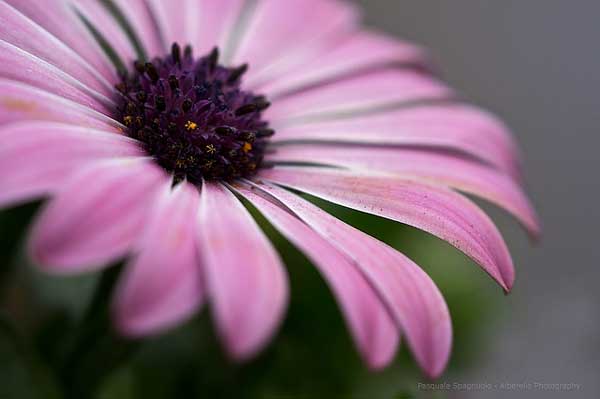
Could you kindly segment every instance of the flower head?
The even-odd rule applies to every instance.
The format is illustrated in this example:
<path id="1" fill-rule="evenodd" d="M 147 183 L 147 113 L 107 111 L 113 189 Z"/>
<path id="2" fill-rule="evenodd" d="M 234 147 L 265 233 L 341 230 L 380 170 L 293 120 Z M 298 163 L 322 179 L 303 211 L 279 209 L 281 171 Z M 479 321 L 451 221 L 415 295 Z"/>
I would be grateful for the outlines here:
<path id="1" fill-rule="evenodd" d="M 473 194 L 495 203 L 515 216 L 534 237 L 540 232 L 537 218 L 522 188 L 517 147 L 503 124 L 486 112 L 468 104 L 430 72 L 427 55 L 419 47 L 359 28 L 356 8 L 336 0 L 186 0 L 175 6 L 160 0 L 113 0 L 104 2 L 56 0 L 34 1 L 9 0 L 0 3 L 0 205 L 5 207 L 42 197 L 50 198 L 32 228 L 29 246 L 31 255 L 44 270 L 59 273 L 76 273 L 103 268 L 125 257 L 127 264 L 114 296 L 113 319 L 119 332 L 132 336 L 152 335 L 185 321 L 208 301 L 213 309 L 217 328 L 230 355 L 243 360 L 259 352 L 274 334 L 284 314 L 288 295 L 287 277 L 278 254 L 239 199 L 244 197 L 315 264 L 336 296 L 358 349 L 370 367 L 383 367 L 392 360 L 402 333 L 420 366 L 432 377 L 442 373 L 451 350 L 451 326 L 447 306 L 433 282 L 416 264 L 396 250 L 333 217 L 295 193 L 301 191 L 344 206 L 414 226 L 447 241 L 473 259 L 507 292 L 514 282 L 513 264 L 505 243 L 491 219 L 461 193 Z"/>
<path id="2" fill-rule="evenodd" d="M 244 91 L 240 88 L 241 78 L 248 68 L 247 64 L 234 68 L 227 68 L 218 64 L 220 51 L 216 48 L 196 61 L 193 57 L 191 46 L 187 45 L 182 55 L 180 45 L 174 43 L 168 56 L 155 58 L 153 62 L 136 61 L 134 74 L 123 78 L 117 86 L 120 94 L 117 116 L 127 128 L 127 135 L 142 142 L 145 149 L 165 170 L 172 173 L 178 181 L 186 179 L 191 183 L 199 185 L 203 180 L 228 180 L 254 175 L 261 164 L 268 138 L 274 133 L 261 118 L 261 114 L 270 104 L 263 96 Z"/>

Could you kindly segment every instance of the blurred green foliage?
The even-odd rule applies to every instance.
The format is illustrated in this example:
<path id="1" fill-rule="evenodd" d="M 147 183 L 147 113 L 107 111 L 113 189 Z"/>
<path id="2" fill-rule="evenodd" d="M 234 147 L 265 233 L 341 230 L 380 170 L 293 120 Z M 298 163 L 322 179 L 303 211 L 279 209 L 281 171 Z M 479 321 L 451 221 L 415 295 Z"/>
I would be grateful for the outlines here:
<path id="1" fill-rule="evenodd" d="M 135 346 L 136 351 L 123 350 L 122 344 L 109 340 L 99 348 L 110 355 L 130 353 L 118 366 L 108 361 L 116 356 L 81 355 L 93 357 L 86 361 L 86 373 L 98 376 L 99 391 L 97 397 L 105 399 L 154 398 L 275 398 L 288 399 L 321 398 L 380 398 L 393 399 L 422 397 L 415 384 L 423 380 L 406 347 L 402 346 L 395 362 L 385 370 L 375 373 L 368 371 L 359 359 L 336 303 L 323 280 L 303 255 L 282 238 L 259 214 L 251 210 L 279 250 L 288 268 L 291 287 L 291 300 L 285 321 L 274 340 L 258 358 L 244 365 L 233 364 L 225 357 L 211 322 L 210 307 L 205 307 L 197 317 L 184 325 L 162 336 L 147 339 Z M 100 276 L 52 277 L 41 274 L 22 257 L 20 242 L 36 204 L 0 213 L 0 253 L 3 264 L 1 300 L 0 357 L 0 398 L 62 398 L 61 382 L 64 378 L 64 362 L 83 325 L 106 332 L 109 326 L 103 315 L 95 320 L 85 319 L 85 311 L 92 299 Z M 503 293 L 472 262 L 445 243 L 415 229 L 311 199 L 333 214 L 402 251 L 424 268 L 439 286 L 447 301 L 452 315 L 454 331 L 453 353 L 445 378 L 457 375 L 476 364 L 478 353 L 485 344 Z M 75 366 L 66 378 L 75 378 L 83 369 Z M 439 398 L 429 391 L 427 398 Z"/>

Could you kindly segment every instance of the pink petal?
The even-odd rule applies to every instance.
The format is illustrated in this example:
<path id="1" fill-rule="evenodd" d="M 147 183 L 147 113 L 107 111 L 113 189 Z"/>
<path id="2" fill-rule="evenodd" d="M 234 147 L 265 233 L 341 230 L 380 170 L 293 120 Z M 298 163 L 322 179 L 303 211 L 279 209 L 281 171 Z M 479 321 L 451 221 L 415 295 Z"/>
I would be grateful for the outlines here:
<path id="1" fill-rule="evenodd" d="M 341 114 L 345 115 L 364 110 L 390 106 L 400 103 L 427 100 L 444 99 L 452 96 L 452 91 L 441 83 L 424 74 L 414 71 L 402 69 L 387 69 L 353 77 L 309 90 L 287 97 L 277 99 L 266 112 L 266 118 L 272 120 L 274 126 L 287 124 Z"/>
<path id="2" fill-rule="evenodd" d="M 166 46 L 176 42 L 183 46 L 187 44 L 191 44 L 195 38 L 195 33 L 196 27 L 199 23 L 198 19 L 201 15 L 199 11 L 201 0 L 179 0 L 176 6 L 168 2 L 161 0 L 147 0 L 146 2 L 154 17 L 160 30 Z"/>
<path id="3" fill-rule="evenodd" d="M 44 0 L 44 2 L 28 0 L 4 0 L 66 44 L 87 61 L 100 73 L 109 81 L 113 81 L 117 78 L 115 68 L 77 15 L 73 11 L 72 3 L 62 0 Z"/>
<path id="4" fill-rule="evenodd" d="M 271 77 L 287 71 L 291 65 L 296 65 L 304 60 L 310 60 L 310 56 L 319 50 L 335 35 L 336 39 L 343 33 L 349 32 L 356 25 L 357 13 L 355 8 L 348 4 L 340 1 L 304 0 L 288 0 L 284 1 L 259 1 L 249 20 L 248 26 L 241 38 L 238 50 L 233 59 L 233 64 L 249 63 L 251 67 L 247 73 L 248 83 L 260 78 L 261 72 Z"/>
<path id="5" fill-rule="evenodd" d="M 198 2 L 199 11 L 195 18 L 196 22 L 194 32 L 195 36 L 191 42 L 194 47 L 195 54 L 199 56 L 207 54 L 215 46 L 219 47 L 223 52 L 227 52 L 228 42 L 234 32 L 245 4 L 245 0 L 202 0 Z"/>
<path id="6" fill-rule="evenodd" d="M 107 113 L 113 103 L 110 99 L 84 85 L 83 83 L 54 66 L 6 42 L 0 40 L 0 78 L 4 78 L 17 81 L 37 87 L 89 107 L 97 111 Z"/>
<path id="7" fill-rule="evenodd" d="M 304 30 L 302 35 L 295 35 L 293 40 L 290 44 L 289 48 L 267 61 L 263 60 L 261 68 L 252 67 L 244 77 L 244 84 L 252 90 L 262 92 L 260 86 L 275 80 L 281 80 L 285 77 L 290 78 L 297 73 L 304 67 L 308 67 L 314 64 L 319 64 L 319 60 L 331 52 L 347 39 L 357 30 L 360 15 L 358 8 L 349 3 L 331 2 L 327 4 L 336 15 L 332 17 L 328 17 L 327 13 L 314 13 L 304 20 L 309 21 L 314 25 L 311 29 Z"/>
<path id="8" fill-rule="evenodd" d="M 53 121 L 97 129 L 117 131 L 125 127 L 111 118 L 88 107 L 26 84 L 6 79 L 0 79 L 0 125 L 21 121 Z"/>
<path id="9" fill-rule="evenodd" d="M 452 331 L 449 312 L 440 292 L 428 276 L 412 261 L 392 248 L 333 217 L 312 204 L 289 192 L 268 184 L 261 184 L 260 187 L 275 197 L 323 237 L 354 261 L 370 284 L 376 289 L 404 334 L 418 363 L 429 376 L 434 378 L 440 375 L 444 369 L 449 356 L 452 338 Z"/>
<path id="10" fill-rule="evenodd" d="M 94 130 L 87 128 L 47 122 L 31 122 L 4 126 L 0 128 L 0 207 L 28 200 L 54 192 L 61 187 L 71 174 L 86 164 L 94 160 L 124 157 L 138 157 L 143 155 L 143 151 L 134 140 L 114 133 Z"/>
<path id="11" fill-rule="evenodd" d="M 156 22 L 164 40 L 164 46 L 170 47 L 173 42 L 178 42 L 182 47 L 188 44 L 192 45 L 196 56 L 204 56 L 215 46 L 219 48 L 222 53 L 227 53 L 231 40 L 241 25 L 239 21 L 243 11 L 249 2 L 242 0 L 180 0 L 175 8 L 171 3 L 160 0 L 148 0 L 147 5 L 153 18 Z M 148 24 L 147 20 L 141 22 L 138 11 L 134 11 L 129 14 L 138 16 L 134 21 L 134 26 L 139 27 L 143 24 Z M 131 7 L 128 0 L 118 0 L 124 10 Z M 146 28 L 137 30 L 139 31 L 150 30 Z M 136 0 L 137 4 L 141 0 Z"/>
<path id="12" fill-rule="evenodd" d="M 519 152 L 514 139 L 509 131 L 497 118 L 482 110 L 471 105 L 432 105 L 408 108 L 395 111 L 329 121 L 293 126 L 280 127 L 273 139 L 273 143 L 283 143 L 299 141 L 310 141 L 384 145 L 389 146 L 420 146 L 440 148 L 466 153 L 509 171 L 514 175 L 518 175 L 519 165 Z"/>
<path id="13" fill-rule="evenodd" d="M 465 197 L 450 190 L 409 180 L 386 176 L 376 176 L 358 172 L 349 172 L 320 168 L 274 168 L 261 171 L 259 177 L 308 193 L 347 207 L 383 217 L 413 226 L 434 235 L 456 247 L 474 260 L 507 291 L 511 288 L 514 281 L 514 270 L 512 261 L 505 243 L 496 227 L 486 214 Z"/>
<path id="14" fill-rule="evenodd" d="M 146 0 L 114 0 L 115 4 L 125 17 L 143 46 L 148 53 L 148 57 L 163 56 L 168 50 L 170 44 L 164 43 L 161 37 L 161 32 L 157 22 L 158 17 L 154 15 L 151 8 Z M 178 4 L 170 8 L 179 8 Z"/>
<path id="15" fill-rule="evenodd" d="M 533 237 L 538 237 L 540 233 L 540 224 L 534 209 L 520 186 L 510 177 L 489 166 L 448 153 L 437 151 L 428 151 L 405 148 L 312 145 L 279 146 L 274 153 L 267 156 L 266 161 L 295 162 L 305 162 L 310 159 L 325 164 L 351 168 L 366 171 L 390 172 L 404 178 L 417 178 L 418 180 L 458 189 L 465 192 L 479 196 L 505 209 L 518 219 Z"/>
<path id="16" fill-rule="evenodd" d="M 351 261 L 300 220 L 261 196 L 257 192 L 240 186 L 236 186 L 237 190 L 243 195 L 291 242 L 306 254 L 323 275 L 334 293 L 345 316 L 359 351 L 371 368 L 380 368 L 386 366 L 392 360 L 397 348 L 399 340 L 399 334 L 386 309 L 376 294 Z"/>
<path id="17" fill-rule="evenodd" d="M 161 187 L 167 176 L 149 160 L 137 160 L 119 160 L 94 162 L 78 171 L 61 189 L 57 196 L 50 201 L 37 220 L 30 236 L 29 250 L 32 258 L 47 271 L 58 273 L 74 273 L 96 269 L 120 258 L 129 252 L 143 230 L 157 187 Z"/>
<path id="18" fill-rule="evenodd" d="M 96 0 L 80 0 L 74 5 L 74 9 L 92 24 L 97 31 L 105 38 L 121 60 L 128 66 L 138 58 L 134 48 L 131 42 L 122 29 L 113 15 L 108 11 L 106 7 Z"/>
<path id="19" fill-rule="evenodd" d="M 372 70 L 385 66 L 405 64 L 416 66 L 423 66 L 427 64 L 427 60 L 423 50 L 409 43 L 387 37 L 378 33 L 367 31 L 358 31 L 350 35 L 337 45 L 326 52 L 316 55 L 315 59 L 301 65 L 265 85 L 260 85 L 259 91 L 267 93 L 271 96 L 279 96 L 285 93 L 299 91 L 305 88 L 332 81 L 368 70 Z M 248 80 L 248 84 L 252 85 L 253 81 Z"/>
<path id="20" fill-rule="evenodd" d="M 106 95 L 112 94 L 113 90 L 110 83 L 82 58 L 65 44 L 34 22 L 6 3 L 1 2 L 0 7 L 0 39 L 13 45 L 53 65 L 72 76 L 91 88 Z"/>
<path id="21" fill-rule="evenodd" d="M 232 31 L 243 6 L 244 0 L 182 0 L 176 8 L 161 0 L 149 0 L 148 4 L 164 38 L 167 47 L 176 42 L 183 46 L 191 44 L 198 57 L 204 55 L 217 45 L 222 51 L 229 35 Z"/>
<path id="22" fill-rule="evenodd" d="M 248 358 L 261 350 L 271 337 L 281 321 L 286 306 L 288 293 L 287 278 L 277 253 L 250 215 L 229 190 L 217 183 L 205 183 L 202 187 L 200 213 L 200 250 L 208 284 L 209 294 L 213 302 L 218 330 L 232 356 L 240 360 Z"/>
<path id="23" fill-rule="evenodd" d="M 204 291 L 196 244 L 195 224 L 188 222 L 195 219 L 198 211 L 198 192 L 196 188 L 184 182 L 171 190 L 171 181 L 166 181 L 145 224 L 143 233 L 137 246 L 139 253 L 126 267 L 126 273 L 119 283 L 114 301 L 113 313 L 118 330 L 126 336 L 141 336 L 161 332 L 182 322 L 195 313 L 203 301 Z"/>

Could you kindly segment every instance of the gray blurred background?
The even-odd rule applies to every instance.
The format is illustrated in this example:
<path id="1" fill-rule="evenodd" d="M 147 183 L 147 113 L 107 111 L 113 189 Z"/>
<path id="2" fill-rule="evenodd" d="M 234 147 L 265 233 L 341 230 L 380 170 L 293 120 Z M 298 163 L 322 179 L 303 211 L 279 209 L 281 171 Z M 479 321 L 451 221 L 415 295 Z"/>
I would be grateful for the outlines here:
<path id="1" fill-rule="evenodd" d="M 430 48 L 446 79 L 473 101 L 489 108 L 504 118 L 514 131 L 523 148 L 530 193 L 544 222 L 544 236 L 542 244 L 533 249 L 514 223 L 502 215 L 494 214 L 507 238 L 517 266 L 517 282 L 511 295 L 499 302 L 505 311 L 493 327 L 493 334 L 477 365 L 463 375 L 445 377 L 447 382 L 484 383 L 577 383 L 583 385 L 578 392 L 554 392 L 522 389 L 512 392 L 499 390 L 453 393 L 458 397 L 600 397 L 600 331 L 599 246 L 598 239 L 600 192 L 598 185 L 600 140 L 600 0 L 453 0 L 357 0 L 365 8 L 367 24 L 396 35 L 416 41 Z"/>

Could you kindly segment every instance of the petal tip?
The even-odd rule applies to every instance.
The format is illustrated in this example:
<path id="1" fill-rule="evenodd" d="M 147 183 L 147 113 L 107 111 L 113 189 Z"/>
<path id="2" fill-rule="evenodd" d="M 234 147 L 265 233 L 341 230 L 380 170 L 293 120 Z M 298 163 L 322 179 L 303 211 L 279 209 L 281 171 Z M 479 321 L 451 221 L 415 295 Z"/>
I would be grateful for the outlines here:
<path id="1" fill-rule="evenodd" d="M 157 335 L 167 330 L 169 326 L 158 325 L 149 320 L 142 315 L 137 315 L 133 314 L 127 309 L 121 308 L 114 304 L 111 314 L 112 327 L 115 333 L 121 337 L 128 339 L 139 339 L 150 336 Z"/>
<path id="2" fill-rule="evenodd" d="M 121 337 L 128 338 L 138 338 L 143 335 L 140 331 L 135 328 L 128 320 L 116 312 L 112 316 L 112 321 L 113 329 L 116 334 Z"/>
<path id="3" fill-rule="evenodd" d="M 54 249 L 39 243 L 33 239 L 27 250 L 27 257 L 35 267 L 45 273 L 52 274 L 59 276 L 63 276 L 74 275 L 101 269 L 107 265 L 84 257 L 79 258 L 71 256 L 67 253 L 63 253 L 59 248 Z"/>
<path id="4" fill-rule="evenodd" d="M 504 279 L 503 284 L 501 284 L 501 286 L 505 294 L 509 294 L 511 291 L 514 285 L 515 279 L 515 275 L 513 272 L 512 274 Z"/>
<path id="5" fill-rule="evenodd" d="M 441 377 L 441 376 L 445 370 L 445 367 L 439 370 L 432 370 L 430 371 L 424 370 L 424 375 L 428 381 L 434 381 Z"/>
<path id="6" fill-rule="evenodd" d="M 26 250 L 28 258 L 33 265 L 40 270 L 46 273 L 59 274 L 73 274 L 73 265 L 58 251 L 53 250 L 48 245 L 44 245 L 44 240 L 39 238 L 38 234 L 31 234 Z"/>
<path id="7" fill-rule="evenodd" d="M 540 245 L 543 238 L 543 227 L 541 221 L 538 219 L 535 220 L 535 225 L 531 226 L 528 231 L 528 234 L 531 245 L 535 246 L 539 246 Z"/>
<path id="8" fill-rule="evenodd" d="M 278 321 L 275 324 L 275 326 L 268 329 L 268 333 L 261 336 L 256 336 L 241 334 L 241 330 L 229 332 L 222 330 L 219 333 L 223 347 L 228 358 L 232 361 L 238 363 L 244 363 L 258 356 L 272 340 L 276 334 L 283 319 L 283 314 L 281 314 Z"/>
<path id="9" fill-rule="evenodd" d="M 450 356 L 450 350 L 442 357 L 435 359 L 428 364 L 420 366 L 426 378 L 430 380 L 435 380 L 442 376 L 446 370 L 447 366 Z"/>
<path id="10" fill-rule="evenodd" d="M 224 338 L 224 346 L 227 357 L 232 361 L 238 363 L 243 363 L 248 361 L 258 355 L 266 344 L 267 343 L 254 343 L 252 344 L 244 343 L 230 339 Z"/>
<path id="11" fill-rule="evenodd" d="M 373 372 L 378 372 L 382 371 L 393 361 L 393 357 L 389 357 L 391 358 L 380 359 L 382 358 L 366 358 L 366 361 L 368 369 Z"/>

